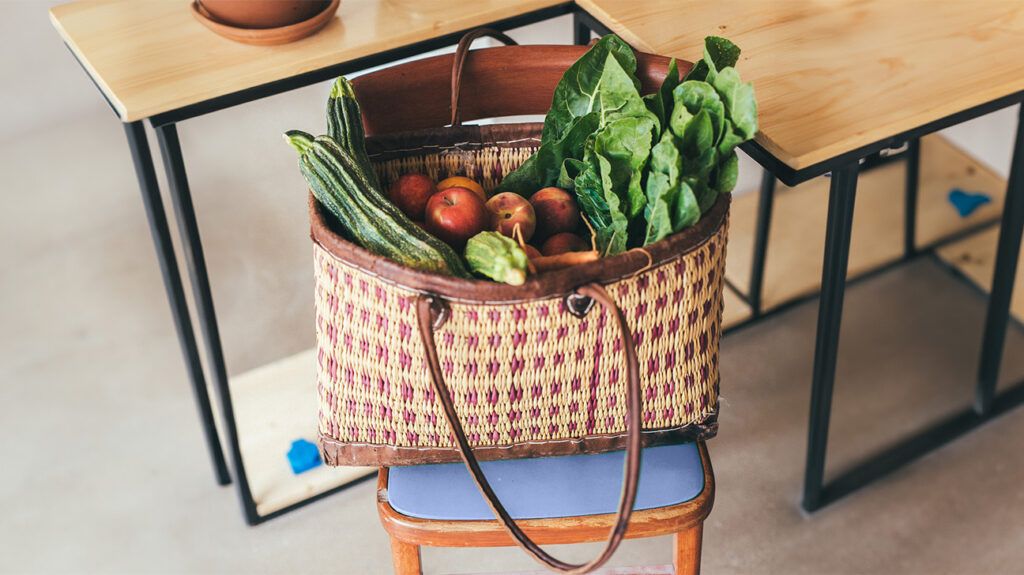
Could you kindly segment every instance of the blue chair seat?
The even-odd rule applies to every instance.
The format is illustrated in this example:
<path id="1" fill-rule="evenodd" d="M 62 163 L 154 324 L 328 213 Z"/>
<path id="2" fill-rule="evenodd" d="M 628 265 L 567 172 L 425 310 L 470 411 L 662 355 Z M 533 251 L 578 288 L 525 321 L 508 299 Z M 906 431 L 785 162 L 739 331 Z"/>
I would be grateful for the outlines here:
<path id="1" fill-rule="evenodd" d="M 514 519 L 541 519 L 614 513 L 618 502 L 623 472 L 624 451 L 610 453 L 482 462 L 481 466 L 491 485 Z M 492 520 L 493 515 L 462 463 L 390 467 L 387 494 L 391 507 L 405 516 L 435 520 Z M 643 452 L 639 488 L 634 510 L 642 510 L 676 505 L 694 499 L 704 490 L 704 472 L 696 443 L 645 448 Z"/>

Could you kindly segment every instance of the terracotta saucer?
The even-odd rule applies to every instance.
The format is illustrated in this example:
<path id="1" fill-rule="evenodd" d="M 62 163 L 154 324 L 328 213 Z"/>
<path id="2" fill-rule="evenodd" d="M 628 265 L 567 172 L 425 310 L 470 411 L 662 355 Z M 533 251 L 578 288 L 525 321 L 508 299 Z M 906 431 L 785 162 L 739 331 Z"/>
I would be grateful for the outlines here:
<path id="1" fill-rule="evenodd" d="M 323 28 L 332 20 L 340 5 L 340 0 L 331 0 L 330 4 L 323 10 L 310 18 L 294 24 L 280 27 L 259 29 L 230 26 L 215 19 L 201 6 L 197 0 L 193 0 L 190 6 L 193 16 L 206 27 L 219 35 L 234 41 L 255 45 L 277 45 L 293 42 L 311 35 Z"/>

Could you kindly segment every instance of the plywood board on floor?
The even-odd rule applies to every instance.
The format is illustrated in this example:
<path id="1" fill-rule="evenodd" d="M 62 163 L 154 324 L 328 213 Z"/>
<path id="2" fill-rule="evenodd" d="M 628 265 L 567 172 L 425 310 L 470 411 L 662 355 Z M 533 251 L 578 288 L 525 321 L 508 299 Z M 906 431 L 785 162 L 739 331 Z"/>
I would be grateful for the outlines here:
<path id="1" fill-rule="evenodd" d="M 230 383 L 242 454 L 252 492 L 260 514 L 265 515 L 317 494 L 375 472 L 375 468 L 358 467 L 344 468 L 331 468 L 323 465 L 297 475 L 293 474 L 287 458 L 292 441 L 302 438 L 315 443 L 317 436 L 317 393 L 314 350 L 308 350 L 232 378 Z"/>
<path id="2" fill-rule="evenodd" d="M 961 273 L 985 293 L 990 293 L 994 273 L 996 248 L 998 241 L 999 227 L 992 227 L 945 246 L 937 250 L 937 254 L 941 259 Z M 1017 289 L 1024 281 L 1024 267 L 1018 265 L 1015 283 L 1015 288 L 1011 301 L 1011 313 L 1018 321 L 1024 321 L 1024 291 Z"/>
<path id="3" fill-rule="evenodd" d="M 921 166 L 919 192 L 917 245 L 923 246 L 998 217 L 1005 191 L 1005 181 L 938 134 L 921 140 Z M 769 309 L 819 291 L 825 239 L 830 180 L 822 176 L 793 188 L 778 184 L 767 252 L 763 298 L 764 308 Z M 903 254 L 905 162 L 895 162 L 863 172 L 859 178 L 848 272 L 849 277 L 856 277 L 900 258 Z M 732 210 L 727 278 L 742 291 L 749 287 L 758 193 L 747 193 L 736 198 Z M 965 217 L 960 216 L 948 199 L 950 191 L 957 188 L 967 192 L 988 194 L 992 201 Z"/>

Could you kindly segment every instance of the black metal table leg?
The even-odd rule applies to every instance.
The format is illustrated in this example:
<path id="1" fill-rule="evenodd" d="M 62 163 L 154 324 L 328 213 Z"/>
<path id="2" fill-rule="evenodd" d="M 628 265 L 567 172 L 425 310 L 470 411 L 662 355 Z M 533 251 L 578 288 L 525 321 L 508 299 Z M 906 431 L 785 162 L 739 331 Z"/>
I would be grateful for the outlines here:
<path id="1" fill-rule="evenodd" d="M 834 382 L 851 234 L 859 164 L 855 162 L 832 172 L 825 249 L 813 371 L 803 505 L 807 511 L 813 511 L 822 505 L 823 480 Z"/>
<path id="2" fill-rule="evenodd" d="M 904 258 L 912 258 L 916 253 L 916 229 L 920 164 L 920 140 L 916 138 L 908 141 L 908 148 L 906 152 L 905 179 L 904 237 Z"/>
<path id="3" fill-rule="evenodd" d="M 987 414 L 991 409 L 1000 368 L 1021 243 L 1022 230 L 1024 226 L 1024 153 L 1024 104 L 1019 111 L 1018 124 L 996 255 L 995 266 L 983 337 L 975 402 L 975 410 L 980 414 Z"/>
<path id="4" fill-rule="evenodd" d="M 203 335 L 212 378 L 220 399 L 224 426 L 239 494 L 246 520 L 250 524 L 257 524 L 260 520 L 248 481 L 239 446 L 238 435 L 221 343 L 201 241 L 175 123 L 155 128 L 170 189 L 170 194 L 176 215 L 185 258 L 188 268 L 201 331 Z"/>
<path id="5" fill-rule="evenodd" d="M 762 300 L 767 247 L 773 208 L 774 198 L 777 180 L 773 174 L 767 169 L 763 171 L 759 195 L 750 281 L 747 297 L 755 318 L 762 313 Z"/>
<path id="6" fill-rule="evenodd" d="M 582 19 L 579 12 L 574 12 L 572 17 L 573 21 L 573 34 L 574 44 L 585 46 L 591 41 L 591 30 Z"/>
<path id="7" fill-rule="evenodd" d="M 205 438 L 218 484 L 227 486 L 231 481 L 216 428 L 208 392 L 177 263 L 144 126 L 141 122 L 131 122 L 124 125 L 152 237 L 156 251 L 179 342 L 184 358 L 201 421 Z"/>

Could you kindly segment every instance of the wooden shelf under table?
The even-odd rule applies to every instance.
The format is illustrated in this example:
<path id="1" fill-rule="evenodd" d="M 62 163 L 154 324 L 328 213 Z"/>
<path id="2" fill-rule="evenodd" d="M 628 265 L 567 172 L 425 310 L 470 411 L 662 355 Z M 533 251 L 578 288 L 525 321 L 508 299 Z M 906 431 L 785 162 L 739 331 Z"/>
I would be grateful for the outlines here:
<path id="1" fill-rule="evenodd" d="M 260 516 L 268 514 L 318 494 L 376 472 L 376 468 L 368 467 L 334 468 L 322 465 L 297 475 L 292 473 L 287 457 L 292 441 L 302 438 L 315 443 L 317 436 L 317 393 L 314 350 L 307 350 L 230 378 L 230 384 L 241 451 L 252 493 Z"/>
<path id="2" fill-rule="evenodd" d="M 989 221 L 997 221 L 1002 209 L 1006 181 L 938 134 L 921 139 L 920 173 L 917 215 L 917 247 L 924 247 Z M 821 280 L 830 180 L 821 176 L 793 188 L 778 183 L 768 241 L 762 307 L 767 310 L 818 292 Z M 853 278 L 899 260 L 903 255 L 905 162 L 896 161 L 861 173 L 859 177 L 847 277 Z M 736 196 L 732 207 L 726 278 L 743 293 L 749 288 L 758 192 Z M 947 199 L 954 187 L 971 193 L 984 192 L 993 200 L 966 217 L 961 217 Z"/>

